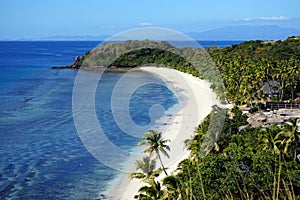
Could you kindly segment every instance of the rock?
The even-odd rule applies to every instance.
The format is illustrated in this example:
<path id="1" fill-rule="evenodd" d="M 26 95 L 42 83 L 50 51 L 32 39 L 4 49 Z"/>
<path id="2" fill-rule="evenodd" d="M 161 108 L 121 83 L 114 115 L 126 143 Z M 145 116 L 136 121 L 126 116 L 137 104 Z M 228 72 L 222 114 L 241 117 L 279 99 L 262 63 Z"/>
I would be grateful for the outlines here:
<path id="1" fill-rule="evenodd" d="M 52 69 L 79 69 L 81 65 L 84 58 L 83 56 L 76 56 L 74 59 L 74 63 L 70 65 L 62 66 L 53 66 Z"/>

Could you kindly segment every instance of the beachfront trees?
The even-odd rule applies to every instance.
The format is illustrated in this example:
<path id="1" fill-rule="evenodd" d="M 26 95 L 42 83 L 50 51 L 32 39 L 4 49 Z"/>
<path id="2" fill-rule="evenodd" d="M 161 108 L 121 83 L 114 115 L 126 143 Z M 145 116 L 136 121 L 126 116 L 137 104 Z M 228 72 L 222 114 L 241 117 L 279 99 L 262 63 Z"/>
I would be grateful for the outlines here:
<path id="1" fill-rule="evenodd" d="M 252 128 L 247 122 L 247 118 L 237 107 L 227 113 L 223 129 L 220 133 L 214 133 L 219 137 L 211 137 L 215 144 L 212 150 L 203 156 L 203 148 L 205 136 L 208 132 L 210 122 L 216 122 L 211 118 L 207 117 L 196 130 L 195 137 L 186 141 L 187 146 L 191 153 L 189 158 L 181 162 L 175 175 L 167 176 L 161 183 L 167 188 L 167 194 L 161 191 L 160 183 L 156 181 L 140 190 L 141 198 L 147 199 L 156 199 L 158 193 L 163 194 L 159 199 L 275 199 L 300 199 L 300 169 L 299 160 L 295 157 L 300 150 L 299 143 L 300 135 L 296 132 L 295 123 L 291 125 Z M 294 98 L 294 94 L 299 96 L 300 88 L 299 66 L 300 54 L 300 39 L 290 38 L 285 41 L 279 42 L 264 42 L 260 41 L 248 42 L 222 49 L 213 49 L 211 55 L 216 61 L 218 67 L 225 81 L 227 98 L 238 104 L 250 103 L 258 99 L 267 99 L 269 94 L 261 92 L 261 87 L 266 84 L 277 82 L 278 86 L 275 92 L 271 90 L 271 95 L 280 95 L 278 99 L 286 100 L 290 98 Z M 192 73 L 193 67 L 172 65 L 175 69 Z M 200 68 L 201 76 L 212 78 L 212 73 Z M 155 194 L 150 198 L 147 194 Z M 155 152 L 153 149 L 146 152 Z"/>
<path id="2" fill-rule="evenodd" d="M 136 163 L 136 168 L 137 170 L 141 170 L 143 173 L 147 173 L 151 172 L 155 170 L 156 162 L 156 160 L 153 160 L 148 156 L 144 157 L 143 156 L 142 160 L 136 160 L 135 165 Z"/>
<path id="3" fill-rule="evenodd" d="M 281 127 L 276 126 L 251 128 L 250 126 L 243 129 L 239 129 L 240 125 L 245 125 L 246 121 L 246 116 L 242 114 L 240 110 L 235 108 L 230 111 L 230 115 L 226 115 L 225 123 L 219 139 L 217 142 L 219 147 L 218 151 L 212 150 L 204 157 L 197 157 L 201 152 L 201 148 L 203 144 L 203 137 L 208 131 L 208 125 L 211 119 L 208 116 L 199 127 L 194 138 L 188 141 L 188 146 L 191 151 L 191 156 L 187 159 L 181 162 L 175 176 L 169 176 L 162 181 L 169 191 L 167 196 L 173 199 L 277 199 L 296 199 L 300 197 L 300 184 L 299 180 L 300 166 L 293 158 L 295 144 L 291 142 L 295 140 L 293 134 L 294 126 L 285 125 Z"/>
<path id="4" fill-rule="evenodd" d="M 166 191 L 168 198 L 166 199 L 183 199 L 183 194 L 182 196 L 183 190 L 182 192 L 179 186 L 181 184 L 179 178 L 173 175 L 165 177 L 162 181 L 163 185 L 166 187 Z"/>
<path id="5" fill-rule="evenodd" d="M 162 190 L 161 187 L 161 183 L 154 178 L 158 177 L 161 174 L 162 170 L 161 168 L 157 169 L 155 169 L 156 165 L 156 161 L 151 159 L 149 155 L 146 157 L 142 158 L 142 160 L 138 160 L 135 162 L 136 166 L 136 170 L 140 170 L 138 172 L 134 172 L 129 175 L 129 178 L 133 179 L 138 179 L 147 184 L 139 189 L 139 194 L 135 195 L 135 199 L 143 200 L 146 199 L 161 199 L 166 193 L 166 191 Z"/>
<path id="6" fill-rule="evenodd" d="M 161 187 L 161 183 L 157 181 L 156 183 L 156 181 L 154 182 L 148 186 L 144 186 L 139 189 L 139 194 L 135 195 L 134 197 L 135 199 L 144 200 L 159 200 L 166 199 L 167 195 L 166 190 L 162 190 Z"/>
<path id="7" fill-rule="evenodd" d="M 163 169 L 155 169 L 156 165 L 156 161 L 151 159 L 148 155 L 147 157 L 142 158 L 142 160 L 138 160 L 135 162 L 136 166 L 136 170 L 140 170 L 141 171 L 131 173 L 129 176 L 129 178 L 134 179 L 139 179 L 144 182 L 148 184 L 152 185 L 156 183 L 155 178 L 159 176 L 161 174 L 162 170 Z"/>
<path id="8" fill-rule="evenodd" d="M 169 156 L 166 150 L 170 150 L 170 148 L 166 143 L 170 142 L 170 140 L 166 140 L 162 138 L 161 132 L 157 132 L 153 130 L 149 130 L 143 137 L 144 141 L 138 143 L 138 146 L 147 146 L 149 147 L 144 150 L 144 153 L 149 153 L 151 157 L 152 155 L 153 157 L 154 153 L 155 153 L 159 160 L 165 174 L 168 175 L 162 161 L 161 157 L 161 153 L 165 156 L 169 158 Z"/>
<path id="9" fill-rule="evenodd" d="M 136 170 L 140 170 L 142 172 L 135 172 L 130 174 L 129 177 L 132 178 L 140 179 L 144 179 L 146 180 L 151 179 L 159 175 L 161 171 L 162 170 L 159 170 L 155 171 L 156 163 L 156 161 L 151 159 L 148 155 L 147 157 L 143 157 L 142 160 L 135 160 Z"/>

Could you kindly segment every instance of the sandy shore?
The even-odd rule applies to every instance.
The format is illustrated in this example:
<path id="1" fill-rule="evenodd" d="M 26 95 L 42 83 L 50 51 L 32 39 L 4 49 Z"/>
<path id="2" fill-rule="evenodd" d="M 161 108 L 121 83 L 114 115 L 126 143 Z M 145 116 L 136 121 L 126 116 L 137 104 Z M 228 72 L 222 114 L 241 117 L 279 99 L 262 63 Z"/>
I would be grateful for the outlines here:
<path id="1" fill-rule="evenodd" d="M 184 141 L 189 138 L 194 134 L 195 127 L 197 127 L 202 120 L 210 113 L 212 106 L 218 103 L 215 95 L 210 88 L 210 85 L 207 81 L 201 80 L 191 75 L 180 72 L 176 70 L 167 68 L 146 67 L 142 67 L 139 69 L 155 74 L 165 81 L 169 88 L 176 94 L 178 94 L 178 98 L 180 102 L 180 108 L 179 110 L 168 124 L 162 131 L 164 139 L 170 139 L 171 141 L 169 145 L 171 150 L 169 153 L 170 157 L 169 159 L 165 157 L 162 158 L 165 166 L 169 169 L 167 171 L 170 175 L 175 171 L 179 162 L 188 157 L 189 153 L 185 148 Z M 138 180 L 131 180 L 128 178 L 128 174 L 125 174 L 118 186 L 113 192 L 111 199 L 126 200 L 132 200 L 135 194 L 137 194 L 139 188 L 144 185 Z M 164 174 L 162 174 L 159 178 L 160 179 L 164 178 Z M 160 167 L 159 161 L 156 167 Z"/>

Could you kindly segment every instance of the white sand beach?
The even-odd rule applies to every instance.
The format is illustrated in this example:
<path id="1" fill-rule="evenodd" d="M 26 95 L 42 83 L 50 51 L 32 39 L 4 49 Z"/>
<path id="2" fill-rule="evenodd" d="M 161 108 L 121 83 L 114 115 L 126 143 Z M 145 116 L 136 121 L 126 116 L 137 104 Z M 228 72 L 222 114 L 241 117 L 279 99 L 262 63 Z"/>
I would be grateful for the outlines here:
<path id="1" fill-rule="evenodd" d="M 191 75 L 180 72 L 176 70 L 167 68 L 146 67 L 142 67 L 139 69 L 158 75 L 163 80 L 164 80 L 170 89 L 177 94 L 185 97 L 180 99 L 180 109 L 162 131 L 163 137 L 165 139 L 170 139 L 171 141 L 169 144 L 171 151 L 169 152 L 170 158 L 162 157 L 164 164 L 168 169 L 168 174 L 172 174 L 176 170 L 178 163 L 188 157 L 189 153 L 185 147 L 184 140 L 189 139 L 194 133 L 195 127 L 197 127 L 204 118 L 210 113 L 212 106 L 218 103 L 216 96 L 210 87 L 210 85 L 207 81 L 201 80 Z M 113 192 L 112 199 L 125 200 L 132 200 L 137 193 L 139 188 L 145 184 L 137 180 L 130 180 L 127 173 L 124 177 Z M 157 178 L 161 179 L 164 178 L 164 174 Z M 156 167 L 160 167 L 159 161 Z"/>

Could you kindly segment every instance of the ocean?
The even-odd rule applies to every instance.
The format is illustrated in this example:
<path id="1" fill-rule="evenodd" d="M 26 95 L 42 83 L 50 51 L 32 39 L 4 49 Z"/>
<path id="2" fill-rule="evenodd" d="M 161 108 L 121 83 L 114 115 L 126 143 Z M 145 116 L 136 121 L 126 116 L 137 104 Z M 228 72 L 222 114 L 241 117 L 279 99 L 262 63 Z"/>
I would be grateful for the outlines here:
<path id="1" fill-rule="evenodd" d="M 1 140 L 0 151 L 0 199 L 99 199 L 111 189 L 111 183 L 121 172 L 105 165 L 90 154 L 80 139 L 74 123 L 72 109 L 72 93 L 77 71 L 69 69 L 55 70 L 50 68 L 53 66 L 71 64 L 75 56 L 82 55 L 87 51 L 97 46 L 100 42 L 93 41 L 75 42 L 53 41 L 49 42 L 45 41 L 33 42 L 26 41 L 18 42 L 0 42 L 0 136 Z M 142 80 L 146 83 L 137 88 L 128 100 L 129 112 L 132 119 L 138 126 L 147 126 L 151 121 L 148 112 L 152 105 L 160 104 L 166 111 L 178 103 L 176 95 L 172 93 L 162 81 L 157 85 L 157 78 L 151 74 L 139 72 L 133 72 L 124 80 L 122 90 L 129 90 L 129 85 L 136 85 L 137 81 Z M 136 145 L 141 139 L 135 135 L 130 135 L 120 128 L 114 116 L 111 102 L 113 93 L 116 85 L 123 75 L 122 73 L 103 73 L 95 94 L 95 109 L 99 123 L 111 143 L 124 151 L 132 151 Z M 240 42 L 220 41 L 206 41 L 199 43 L 203 46 L 227 46 Z M 160 124 L 150 124 L 155 127 Z M 137 134 L 142 136 L 142 132 Z"/>

